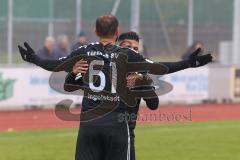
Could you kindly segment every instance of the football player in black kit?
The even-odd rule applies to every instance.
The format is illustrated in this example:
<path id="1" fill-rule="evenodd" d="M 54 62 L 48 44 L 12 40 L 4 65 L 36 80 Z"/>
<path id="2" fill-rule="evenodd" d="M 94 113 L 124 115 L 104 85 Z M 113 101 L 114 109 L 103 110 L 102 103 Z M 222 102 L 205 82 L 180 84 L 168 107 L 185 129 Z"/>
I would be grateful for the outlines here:
<path id="1" fill-rule="evenodd" d="M 94 56 L 104 60 L 93 64 L 102 66 L 102 70 L 98 72 L 99 76 L 96 81 L 85 84 L 92 90 L 86 94 L 83 99 L 81 117 L 82 118 L 85 112 L 90 112 L 96 108 L 103 100 L 112 104 L 118 104 L 111 113 L 102 116 L 83 123 L 81 122 L 77 143 L 75 160 L 80 160 L 126 160 L 130 159 L 129 136 L 128 122 L 119 122 L 118 115 L 126 111 L 126 107 L 125 103 L 120 101 L 117 93 L 112 84 L 113 80 L 109 70 L 111 70 L 109 66 L 113 65 L 115 61 L 118 61 L 118 57 L 123 53 L 128 56 L 127 62 L 147 62 L 144 58 L 131 49 L 126 48 L 122 48 L 116 45 L 115 44 L 119 31 L 119 26 L 117 18 L 111 15 L 97 17 L 96 24 L 96 35 L 100 38 L 99 42 L 80 47 L 74 51 L 69 56 L 56 60 L 44 60 L 37 56 L 32 48 L 26 43 L 24 43 L 25 48 L 18 46 L 23 60 L 37 65 L 44 69 L 51 71 L 60 71 L 55 69 L 57 68 L 67 61 L 79 56 L 79 55 Z M 171 73 L 191 67 L 200 67 L 212 61 L 212 57 L 210 54 L 199 56 L 200 50 L 198 50 L 192 54 L 188 60 L 176 62 L 162 62 L 161 65 L 167 67 L 167 73 Z M 100 91 L 107 91 L 113 93 L 109 96 L 99 96 Z M 93 70 L 92 62 L 90 62 L 89 67 L 89 76 Z M 69 76 L 77 76 L 73 73 L 70 73 Z M 116 66 L 115 68 L 122 67 Z"/>
<path id="2" fill-rule="evenodd" d="M 135 139 L 135 135 L 134 131 L 136 126 L 136 122 L 138 115 L 139 107 L 141 99 L 138 99 L 137 102 L 136 106 L 132 107 L 127 107 L 126 105 L 127 111 L 123 114 L 119 114 L 119 121 L 123 121 L 124 120 L 128 122 L 130 138 L 130 160 L 135 160 L 135 143 L 134 137 Z M 139 37 L 137 33 L 135 32 L 125 32 L 127 33 L 122 33 L 119 37 L 117 42 L 121 47 L 125 47 L 130 48 L 136 51 L 137 54 L 139 54 Z M 146 89 L 153 88 L 153 87 L 151 83 L 152 81 L 149 76 L 144 74 L 138 73 L 132 73 L 127 76 L 127 86 L 130 88 L 134 89 L 134 86 L 139 84 L 137 83 L 141 81 L 145 81 L 147 82 L 149 86 L 139 87 L 137 88 L 138 90 L 143 89 L 148 90 Z M 81 60 L 75 64 L 73 68 L 73 76 L 69 75 L 66 80 L 66 83 L 70 84 L 74 84 L 78 83 L 82 84 L 82 81 L 76 80 L 75 80 L 77 76 L 74 76 L 80 74 L 78 73 L 85 74 L 88 69 L 88 66 L 87 61 Z M 154 110 L 158 108 L 159 104 L 159 100 L 157 94 L 156 97 L 148 98 L 143 98 L 146 103 L 148 108 L 152 110 Z"/>
<path id="3" fill-rule="evenodd" d="M 127 118 L 129 127 L 130 135 L 130 160 L 134 160 L 136 159 L 135 152 L 135 135 L 134 131 L 136 126 L 136 122 L 138 115 L 139 108 L 141 99 L 138 99 L 137 103 L 135 107 L 128 107 L 128 112 L 122 116 L 126 118 Z M 138 34 L 135 32 L 125 32 L 127 33 L 123 33 L 119 36 L 118 41 L 119 45 L 123 47 L 127 47 L 132 49 L 136 51 L 139 55 L 139 46 L 140 48 L 139 41 L 140 39 Z M 149 84 L 148 85 L 150 86 L 141 87 L 137 88 L 138 90 L 141 89 L 147 89 L 153 87 L 151 83 L 152 82 L 150 78 L 148 75 L 144 75 L 140 73 L 133 73 L 127 77 L 128 87 L 133 88 L 140 81 L 147 80 Z M 148 98 L 143 98 L 146 103 L 147 107 L 152 110 L 156 110 L 158 108 L 159 104 L 159 100 L 157 94 L 156 97 Z"/>

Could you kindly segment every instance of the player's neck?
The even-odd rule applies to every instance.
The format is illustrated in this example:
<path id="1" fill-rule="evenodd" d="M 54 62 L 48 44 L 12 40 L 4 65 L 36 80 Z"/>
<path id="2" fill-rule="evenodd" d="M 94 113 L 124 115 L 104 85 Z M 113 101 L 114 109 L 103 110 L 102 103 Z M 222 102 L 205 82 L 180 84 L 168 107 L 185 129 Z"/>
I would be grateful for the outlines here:
<path id="1" fill-rule="evenodd" d="M 104 45 L 111 44 L 109 43 L 114 44 L 116 42 L 115 38 L 100 38 L 100 43 L 102 43 Z"/>

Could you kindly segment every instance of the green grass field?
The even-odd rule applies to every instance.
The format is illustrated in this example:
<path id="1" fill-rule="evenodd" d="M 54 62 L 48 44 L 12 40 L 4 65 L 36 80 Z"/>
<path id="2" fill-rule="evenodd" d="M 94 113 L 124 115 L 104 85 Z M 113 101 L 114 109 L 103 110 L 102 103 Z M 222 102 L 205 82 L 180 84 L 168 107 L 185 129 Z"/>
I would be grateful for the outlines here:
<path id="1" fill-rule="evenodd" d="M 163 159 L 170 160 L 240 160 L 240 121 L 229 121 L 227 122 L 215 122 L 175 124 L 163 125 L 146 125 L 138 126 L 136 132 L 136 138 L 137 160 L 159 160 Z M 8 132 L 0 132 L 0 160 L 74 160 L 74 154 L 77 131 L 76 129 L 49 129 L 47 130 L 28 131 Z"/>

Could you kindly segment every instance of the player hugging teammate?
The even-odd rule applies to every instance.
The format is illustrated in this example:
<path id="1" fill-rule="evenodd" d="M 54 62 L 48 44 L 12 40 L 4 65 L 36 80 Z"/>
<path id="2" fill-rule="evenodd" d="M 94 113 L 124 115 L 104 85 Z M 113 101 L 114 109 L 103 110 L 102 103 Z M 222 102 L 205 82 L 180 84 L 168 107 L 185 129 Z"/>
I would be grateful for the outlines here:
<path id="1" fill-rule="evenodd" d="M 127 77 L 119 71 L 122 68 L 127 69 L 118 62 L 127 63 L 132 62 L 147 63 L 151 65 L 161 66 L 161 68 L 167 74 L 192 67 L 199 67 L 212 61 L 211 55 L 203 55 L 199 56 L 200 49 L 191 54 L 188 60 L 176 62 L 165 62 L 153 63 L 143 58 L 137 51 L 139 39 L 135 33 L 126 33 L 119 37 L 118 41 L 122 47 L 115 44 L 119 34 L 119 26 L 117 18 L 111 15 L 97 17 L 96 24 L 96 35 L 100 38 L 99 42 L 93 43 L 80 47 L 72 52 L 68 57 L 61 58 L 60 60 L 48 60 L 42 59 L 36 55 L 33 49 L 26 43 L 24 43 L 25 48 L 19 46 L 19 50 L 23 59 L 28 62 L 33 63 L 49 71 L 57 71 L 64 70 L 68 72 L 65 83 L 65 85 L 76 85 L 85 88 L 84 93 L 84 97 L 82 102 L 81 119 L 78 135 L 75 160 L 124 160 L 135 159 L 135 154 L 131 154 L 134 150 L 134 130 L 136 123 L 135 121 L 119 121 L 119 115 L 127 113 L 138 113 L 140 98 L 137 99 L 137 103 L 131 103 L 136 107 L 128 108 L 132 100 L 127 98 L 135 95 L 128 95 L 126 87 L 130 87 L 133 91 L 135 86 L 139 81 L 146 81 L 150 83 L 147 87 L 154 89 L 151 85 L 151 81 L 147 75 L 147 69 L 141 73 L 128 73 Z M 153 96 L 148 99 L 144 99 L 149 107 L 155 110 L 158 106 L 158 98 Z M 115 101 L 111 101 L 107 99 L 88 98 L 89 94 L 102 97 L 106 96 L 110 96 L 114 97 L 119 96 L 120 98 Z M 71 69 L 58 68 L 70 61 L 75 63 L 69 65 Z M 127 62 L 121 60 L 123 56 L 127 56 Z M 73 91 L 74 89 L 69 90 L 66 86 L 66 91 Z M 94 56 L 90 53 L 94 53 L 95 59 L 90 59 Z M 79 59 L 79 56 L 86 57 Z M 130 151 L 130 141 L 132 146 Z M 127 78 L 126 83 L 123 81 Z M 120 83 L 119 79 L 123 80 Z M 116 56 L 110 56 L 114 54 Z"/>

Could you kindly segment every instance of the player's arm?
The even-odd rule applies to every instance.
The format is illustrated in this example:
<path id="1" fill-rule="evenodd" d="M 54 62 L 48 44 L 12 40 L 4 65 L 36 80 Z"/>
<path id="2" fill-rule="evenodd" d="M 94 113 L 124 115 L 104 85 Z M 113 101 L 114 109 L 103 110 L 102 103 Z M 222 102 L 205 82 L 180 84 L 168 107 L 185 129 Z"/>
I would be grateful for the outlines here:
<path id="1" fill-rule="evenodd" d="M 64 62 L 69 58 L 73 56 L 78 52 L 76 51 L 72 52 L 68 57 L 64 57 L 58 60 L 49 60 L 40 58 L 36 53 L 35 55 L 35 51 L 31 48 L 27 42 L 24 43 L 25 48 L 21 47 L 23 46 L 18 46 L 19 50 L 20 53 L 23 60 L 36 65 L 46 70 L 50 71 L 54 71 L 58 66 Z"/>
<path id="2" fill-rule="evenodd" d="M 160 63 L 167 67 L 168 69 L 167 75 L 168 74 L 180 71 L 185 69 L 190 68 L 188 61 L 181 61 L 177 62 L 158 62 Z"/>
<path id="3" fill-rule="evenodd" d="M 128 74 L 127 80 L 127 84 L 129 88 L 133 88 L 133 90 L 155 90 L 154 86 L 152 86 L 153 81 L 152 80 L 149 76 L 145 74 L 140 74 L 134 73 L 129 75 Z M 156 95 L 150 98 L 143 98 L 146 103 L 147 107 L 152 110 L 154 110 L 158 108 L 159 104 L 159 100 L 157 95 L 155 94 Z"/>
<path id="4" fill-rule="evenodd" d="M 207 64 L 211 62 L 212 62 L 212 58 L 211 54 L 208 54 L 199 56 L 199 54 L 201 51 L 201 49 L 197 49 L 196 51 L 191 54 L 188 60 L 176 62 L 159 62 L 167 67 L 168 67 L 168 74 L 172 73 L 189 68 L 193 68 L 202 66 Z M 150 98 L 148 99 L 144 98 L 148 107 L 149 108 L 153 110 L 158 108 L 159 102 L 159 100 L 156 94 L 156 97 Z M 152 86 L 147 86 L 150 87 Z"/>
<path id="5" fill-rule="evenodd" d="M 168 73 L 172 73 L 183 70 L 189 68 L 194 68 L 203 66 L 211 62 L 212 62 L 212 55 L 210 54 L 202 55 L 198 55 L 201 53 L 201 49 L 199 48 L 190 55 L 188 60 L 185 60 L 177 62 L 159 62 L 162 64 L 168 67 Z"/>
<path id="6" fill-rule="evenodd" d="M 157 95 L 155 97 L 149 98 L 144 98 L 144 102 L 145 101 L 148 108 L 152 110 L 156 110 L 158 108 L 159 104 L 159 99 Z"/>
<path id="7" fill-rule="evenodd" d="M 83 74 L 87 73 L 88 67 L 87 61 L 85 61 L 82 59 L 79 61 L 74 65 L 71 73 L 68 73 L 68 74 L 65 79 L 64 88 L 65 91 L 71 92 L 79 89 L 76 87 L 71 87 L 67 86 L 70 84 L 71 85 L 82 86 L 84 85 L 83 78 Z"/>
<path id="8" fill-rule="evenodd" d="M 25 42 L 24 45 L 25 48 L 21 47 L 23 46 L 18 46 L 19 50 L 20 53 L 23 60 L 27 62 L 32 63 L 46 70 L 50 71 L 54 71 L 55 68 L 61 64 L 64 60 L 65 59 L 57 60 L 49 60 L 40 58 L 36 53 L 35 55 L 35 51 L 31 48 L 27 42 Z"/>
<path id="9" fill-rule="evenodd" d="M 156 93 L 154 94 L 156 95 L 150 98 L 144 98 L 143 96 L 144 101 L 145 101 L 148 108 L 152 110 L 156 110 L 158 108 L 159 104 L 159 99 Z M 140 80 L 140 84 L 141 83 L 147 84 L 145 86 L 141 87 L 141 90 L 155 90 L 154 86 L 151 84 L 153 84 L 153 80 L 146 74 L 143 74 L 143 78 Z M 138 84 L 138 80 L 136 83 L 136 87 Z"/>
<path id="10" fill-rule="evenodd" d="M 72 72 L 70 74 L 69 72 L 65 79 L 64 86 L 64 90 L 68 92 L 72 92 L 80 89 L 76 86 L 83 86 L 84 84 L 82 75 L 80 74 L 77 75 Z"/>
<path id="11" fill-rule="evenodd" d="M 159 104 L 159 99 L 156 93 L 154 94 L 156 95 L 150 98 L 143 98 L 146 103 L 147 107 L 152 110 L 156 110 L 158 108 Z M 138 87 L 133 89 L 138 90 L 149 90 L 154 89 L 152 90 L 156 89 L 152 86 L 145 86 L 143 87 Z"/>
<path id="12" fill-rule="evenodd" d="M 173 73 L 179 71 L 189 68 L 191 68 L 200 67 L 205 65 L 211 62 L 212 62 L 212 56 L 211 54 L 199 55 L 201 53 L 201 49 L 199 48 L 190 55 L 188 60 L 185 60 L 177 62 L 156 62 L 162 64 L 168 68 L 168 70 L 167 74 Z M 133 59 L 134 53 L 127 55 L 136 62 L 145 62 L 143 61 L 150 63 L 154 63 L 150 61 L 146 59 L 145 59 L 140 55 L 136 55 L 136 53 L 134 58 Z"/>

